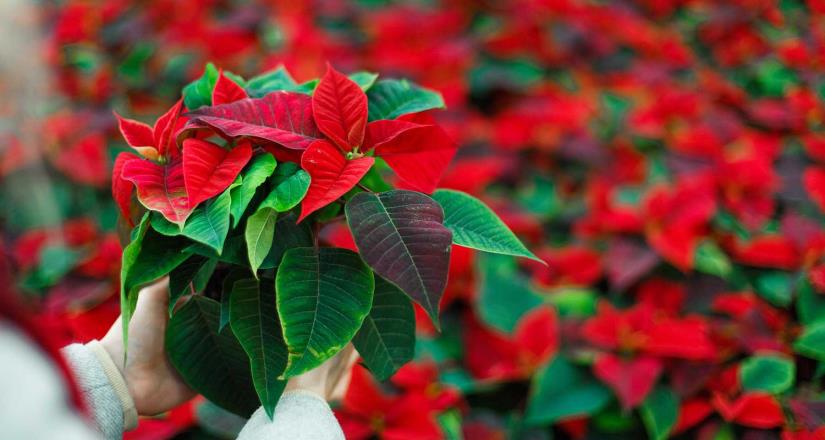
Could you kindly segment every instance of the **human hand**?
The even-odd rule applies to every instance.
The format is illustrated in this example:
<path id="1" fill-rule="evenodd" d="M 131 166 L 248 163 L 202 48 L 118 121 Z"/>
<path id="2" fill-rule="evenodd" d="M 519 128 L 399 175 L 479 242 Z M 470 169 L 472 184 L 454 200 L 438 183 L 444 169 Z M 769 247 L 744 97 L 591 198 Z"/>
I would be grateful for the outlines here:
<path id="1" fill-rule="evenodd" d="M 139 415 L 155 415 L 169 410 L 194 397 L 196 393 L 185 384 L 167 358 L 164 347 L 166 329 L 168 322 L 168 277 L 142 289 L 139 294 L 135 311 L 129 324 L 128 333 L 128 350 L 125 366 L 121 318 L 115 322 L 100 342 L 122 373 Z"/>
<path id="2" fill-rule="evenodd" d="M 328 401 L 339 400 L 344 396 L 350 381 L 353 367 L 358 355 L 352 344 L 349 344 L 337 354 L 314 369 L 289 379 L 284 392 L 301 390 L 313 392 Z"/>

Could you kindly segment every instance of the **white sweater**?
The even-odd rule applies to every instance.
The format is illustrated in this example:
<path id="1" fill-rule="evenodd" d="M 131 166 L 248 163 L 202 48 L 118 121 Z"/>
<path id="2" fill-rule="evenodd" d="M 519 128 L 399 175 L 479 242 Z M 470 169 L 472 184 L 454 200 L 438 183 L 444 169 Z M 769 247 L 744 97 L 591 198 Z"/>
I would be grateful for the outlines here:
<path id="1" fill-rule="evenodd" d="M 88 345 L 73 344 L 62 350 L 75 377 L 93 417 L 94 424 L 88 423 L 69 406 L 67 392 L 57 370 L 43 353 L 24 335 L 7 323 L 0 321 L 0 438 L 33 440 L 58 438 L 67 440 L 104 439 L 121 439 L 123 431 L 133 425 L 131 417 L 134 406 L 116 369 L 116 377 L 107 365 L 105 352 Z M 239 435 L 238 440 L 273 440 L 277 439 L 312 440 L 344 440 L 344 435 L 334 415 L 326 401 L 316 394 L 304 391 L 284 393 L 276 407 L 273 420 L 269 420 L 263 408 L 259 408 L 250 418 Z"/>

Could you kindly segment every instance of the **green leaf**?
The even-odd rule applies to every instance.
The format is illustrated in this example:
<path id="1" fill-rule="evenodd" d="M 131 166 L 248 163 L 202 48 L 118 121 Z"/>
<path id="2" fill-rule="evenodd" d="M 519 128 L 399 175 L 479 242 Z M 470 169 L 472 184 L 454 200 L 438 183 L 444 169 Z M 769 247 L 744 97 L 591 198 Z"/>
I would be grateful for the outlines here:
<path id="1" fill-rule="evenodd" d="M 257 277 L 257 270 L 261 265 L 271 249 L 278 215 L 277 211 L 271 208 L 262 207 L 247 219 L 245 233 L 245 240 L 247 248 L 248 259 L 252 273 Z"/>
<path id="2" fill-rule="evenodd" d="M 133 233 L 132 241 L 124 249 L 122 256 L 121 281 L 121 314 L 124 327 L 124 345 L 128 343 L 127 329 L 136 296 L 136 290 L 141 286 L 156 280 L 166 275 L 188 258 L 189 254 L 182 251 L 188 242 L 182 237 L 168 237 L 157 233 L 149 227 L 149 216 L 147 212 Z"/>
<path id="3" fill-rule="evenodd" d="M 372 303 L 374 286 L 373 274 L 356 253 L 345 249 L 329 248 L 294 248 L 286 252 L 276 274 L 277 307 L 289 353 L 288 367 L 282 376 L 289 378 L 314 368 L 340 351 L 353 337 L 369 312 Z"/>
<path id="4" fill-rule="evenodd" d="M 290 162 L 281 164 L 275 172 L 273 179 L 274 188 L 266 198 L 260 205 L 258 209 L 267 208 L 271 208 L 279 212 L 284 212 L 289 210 L 298 205 L 307 193 L 310 183 L 310 177 L 308 173 L 302 169 L 297 164 Z"/>
<path id="5" fill-rule="evenodd" d="M 193 255 L 169 273 L 169 314 L 172 316 L 174 308 L 178 300 L 183 296 L 191 292 L 202 292 L 217 264 L 217 259 L 213 259 L 197 255 Z"/>
<path id="6" fill-rule="evenodd" d="M 353 339 L 353 344 L 369 369 L 378 380 L 386 380 L 402 366 L 413 358 L 415 353 L 415 318 L 412 304 L 405 294 L 397 287 L 391 283 L 375 275 L 375 285 L 372 309 Z"/>
<path id="7" fill-rule="evenodd" d="M 797 297 L 796 310 L 801 324 L 806 325 L 810 325 L 819 322 L 825 322 L 825 296 L 817 293 L 806 276 L 799 283 L 797 291 Z"/>
<path id="8" fill-rule="evenodd" d="M 206 202 L 194 210 L 186 222 L 182 232 L 183 235 L 193 240 L 208 246 L 216 251 L 219 255 L 223 252 L 224 243 L 230 227 L 230 206 L 231 202 L 230 191 L 225 191 L 215 199 Z"/>
<path id="9" fill-rule="evenodd" d="M 165 345 L 170 362 L 180 374 L 186 384 L 212 402 L 229 411 L 244 417 L 248 417 L 258 408 L 258 400 L 249 374 L 250 366 L 247 355 L 232 331 L 218 332 L 219 306 L 217 302 L 202 296 L 193 296 L 170 320 L 167 327 Z"/>
<path id="10" fill-rule="evenodd" d="M 640 407 L 640 413 L 650 439 L 653 440 L 666 440 L 678 420 L 679 406 L 678 398 L 669 388 L 660 386 L 654 389 L 647 397 Z"/>
<path id="11" fill-rule="evenodd" d="M 241 180 L 240 184 L 231 190 L 231 205 L 230 212 L 233 219 L 233 227 L 237 227 L 248 205 L 255 194 L 256 190 L 276 169 L 277 163 L 274 157 L 270 154 L 256 155 L 251 162 L 241 174 L 240 178 Z"/>
<path id="12" fill-rule="evenodd" d="M 163 215 L 157 212 L 152 212 L 150 222 L 153 229 L 160 234 L 172 237 L 182 235 L 183 231 L 182 225 L 170 222 L 163 217 Z"/>
<path id="13" fill-rule="evenodd" d="M 262 280 L 260 284 L 256 279 L 247 278 L 236 281 L 232 290 L 230 312 L 230 319 L 232 330 L 237 336 L 250 361 L 253 383 L 261 403 L 270 419 L 273 418 L 275 408 L 284 389 L 286 382 L 276 379 L 283 373 L 287 363 L 287 349 L 282 337 L 280 324 L 277 319 L 275 291 L 271 281 Z"/>
<path id="14" fill-rule="evenodd" d="M 220 315 L 219 320 L 218 330 L 222 331 L 230 321 L 230 317 L 231 299 L 234 283 L 239 280 L 249 278 L 249 273 L 248 269 L 241 267 L 233 267 L 223 279 L 221 287 Z"/>
<path id="15" fill-rule="evenodd" d="M 739 371 L 740 379 L 743 390 L 748 391 L 763 391 L 768 393 L 777 394 L 784 392 L 792 386 L 795 378 L 795 365 L 791 359 L 775 355 L 757 355 L 747 359 L 742 363 Z"/>
<path id="16" fill-rule="evenodd" d="M 367 92 L 369 114 L 367 118 L 371 121 L 381 119 L 394 119 L 405 114 L 414 113 L 437 108 L 446 108 L 443 99 L 439 93 L 431 90 L 420 87 L 405 80 L 386 79 L 377 81 Z"/>
<path id="17" fill-rule="evenodd" d="M 764 272 L 759 274 L 754 283 L 754 288 L 759 296 L 761 296 L 772 304 L 779 307 L 788 307 L 792 301 L 791 275 L 785 272 L 775 271 Z"/>
<path id="18" fill-rule="evenodd" d="M 251 79 L 246 82 L 246 89 L 249 95 L 254 98 L 259 98 L 269 93 L 282 90 L 311 94 L 317 84 L 317 80 L 313 80 L 299 85 L 282 65 L 274 70 L 262 74 Z"/>
<path id="19" fill-rule="evenodd" d="M 453 232 L 453 243 L 459 245 L 492 253 L 526 257 L 543 263 L 543 261 L 530 252 L 494 212 L 481 201 L 463 192 L 453 190 L 439 189 L 433 194 L 433 198 L 443 207 L 445 216 L 444 225 Z"/>
<path id="20" fill-rule="evenodd" d="M 532 426 L 551 424 L 559 420 L 567 418 L 591 415 L 597 412 L 610 402 L 611 392 L 604 386 L 593 378 L 589 372 L 573 365 L 562 356 L 558 356 L 534 377 L 528 402 L 525 417 L 526 423 Z"/>
<path id="21" fill-rule="evenodd" d="M 244 231 L 239 228 L 232 231 L 225 241 L 220 255 L 216 250 L 209 246 L 196 242 L 189 245 L 185 250 L 187 252 L 218 259 L 221 262 L 242 266 L 248 266 L 248 260 L 245 242 Z"/>
<path id="22" fill-rule="evenodd" d="M 375 73 L 364 71 L 359 71 L 348 75 L 349 79 L 356 83 L 365 93 L 373 86 L 379 75 Z"/>
<path id="23" fill-rule="evenodd" d="M 285 214 L 281 214 L 277 220 L 274 235 L 278 239 L 274 240 L 269 252 L 261 266 L 262 269 L 268 269 L 273 268 L 279 265 L 285 252 L 292 248 L 313 246 L 314 240 L 310 224 L 310 222 L 303 222 L 297 224 L 297 213 L 290 212 Z"/>
<path id="24" fill-rule="evenodd" d="M 731 262 L 725 253 L 718 247 L 714 241 L 703 241 L 696 249 L 694 257 L 694 263 L 697 271 L 717 276 L 721 278 L 726 279 L 730 275 L 732 268 Z"/>
<path id="25" fill-rule="evenodd" d="M 820 322 L 806 327 L 802 334 L 794 343 L 794 350 L 798 353 L 810 358 L 825 362 L 825 322 Z"/>
<path id="26" fill-rule="evenodd" d="M 203 106 L 207 106 L 211 105 L 211 96 L 219 75 L 219 71 L 212 63 L 208 63 L 205 68 L 204 72 L 202 76 L 185 86 L 182 91 L 185 104 L 188 110 L 193 111 Z"/>
<path id="27" fill-rule="evenodd" d="M 519 272 L 515 259 L 507 256 L 491 254 L 480 256 L 478 260 L 479 274 L 478 287 L 479 285 L 478 299 L 475 303 L 476 309 L 481 320 L 492 327 L 507 333 L 511 333 L 522 316 L 543 302 L 542 298 L 535 294 L 530 288 L 529 278 Z"/>
<path id="28" fill-rule="evenodd" d="M 67 274 L 72 270 L 84 254 L 82 251 L 72 249 L 63 245 L 51 245 L 43 247 L 38 258 L 38 264 L 34 271 L 34 276 L 37 281 L 36 283 L 38 288 L 44 288 L 52 286 L 57 283 Z"/>

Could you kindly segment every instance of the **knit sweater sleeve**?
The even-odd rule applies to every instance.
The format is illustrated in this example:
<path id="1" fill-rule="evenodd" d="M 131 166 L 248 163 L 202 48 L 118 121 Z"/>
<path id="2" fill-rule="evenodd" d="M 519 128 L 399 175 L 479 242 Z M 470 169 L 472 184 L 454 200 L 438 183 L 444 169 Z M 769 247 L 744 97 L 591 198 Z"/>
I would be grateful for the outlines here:
<path id="1" fill-rule="evenodd" d="M 91 411 L 96 426 L 106 439 L 121 439 L 124 431 L 133 428 L 137 422 L 137 415 L 134 410 L 134 406 L 123 379 L 116 367 L 97 341 L 93 341 L 87 345 L 73 344 L 63 348 L 62 352 L 72 371 L 85 400 Z"/>
<path id="2" fill-rule="evenodd" d="M 291 391 L 283 394 L 274 411 L 274 416 L 271 421 L 262 407 L 255 412 L 239 434 L 238 440 L 270 440 L 281 439 L 304 440 L 344 440 L 344 435 L 332 411 L 326 401 L 314 393 L 303 391 Z"/>

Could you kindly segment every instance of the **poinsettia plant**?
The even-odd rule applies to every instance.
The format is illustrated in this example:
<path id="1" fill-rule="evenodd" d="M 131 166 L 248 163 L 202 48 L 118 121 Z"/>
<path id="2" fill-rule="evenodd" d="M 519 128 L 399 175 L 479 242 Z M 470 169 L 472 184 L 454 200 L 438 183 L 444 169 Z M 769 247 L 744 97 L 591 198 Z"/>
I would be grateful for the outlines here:
<path id="1" fill-rule="evenodd" d="M 378 80 L 375 74 L 361 72 L 346 76 L 329 66 L 321 79 L 297 84 L 283 67 L 247 80 L 208 65 L 203 76 L 184 88 L 182 98 L 152 126 L 118 116 L 120 131 L 134 152 L 121 153 L 115 161 L 112 190 L 125 221 L 134 226 L 122 256 L 121 299 L 125 329 L 140 286 L 167 274 L 170 279 L 170 321 L 166 338 L 170 359 L 190 386 L 225 409 L 248 416 L 260 403 L 271 417 L 287 379 L 315 368 L 352 341 L 372 374 L 383 380 L 413 358 L 415 339 L 414 303 L 421 305 L 437 328 L 439 304 L 446 285 L 452 244 L 495 253 L 536 258 L 485 204 L 464 192 L 436 189 L 439 179 L 458 149 L 453 141 L 426 111 L 445 107 L 439 94 L 402 80 Z M 350 230 L 356 249 L 331 246 L 327 231 L 343 227 Z M 386 182 L 393 172 L 395 186 Z"/>

